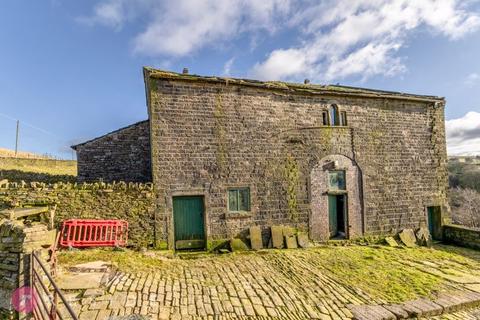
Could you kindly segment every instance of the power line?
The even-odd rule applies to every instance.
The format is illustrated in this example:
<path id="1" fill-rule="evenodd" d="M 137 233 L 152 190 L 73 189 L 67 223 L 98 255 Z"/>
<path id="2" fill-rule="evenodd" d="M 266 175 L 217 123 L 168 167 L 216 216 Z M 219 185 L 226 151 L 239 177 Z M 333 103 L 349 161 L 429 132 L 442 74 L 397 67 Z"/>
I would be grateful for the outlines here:
<path id="1" fill-rule="evenodd" d="M 56 138 L 60 138 L 61 139 L 59 136 L 47 130 L 33 125 L 27 122 L 22 120 L 22 124 L 33 129 L 40 131 L 44 133 L 52 136 Z M 15 121 L 19 120 L 19 119 L 12 117 L 3 113 L 0 113 L 0 115 L 8 119 Z"/>

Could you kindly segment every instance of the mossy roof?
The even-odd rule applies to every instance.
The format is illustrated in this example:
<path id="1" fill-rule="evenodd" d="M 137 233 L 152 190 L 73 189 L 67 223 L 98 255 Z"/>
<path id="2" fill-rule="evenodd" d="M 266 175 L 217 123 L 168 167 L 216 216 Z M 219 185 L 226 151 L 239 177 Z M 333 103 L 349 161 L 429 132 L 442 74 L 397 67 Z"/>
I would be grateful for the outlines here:
<path id="1" fill-rule="evenodd" d="M 162 70 L 149 67 L 144 67 L 144 75 L 146 80 L 149 77 L 155 79 L 163 79 L 185 81 L 213 83 L 219 83 L 244 86 L 255 87 L 273 90 L 278 90 L 302 94 L 310 94 L 319 95 L 360 97 L 379 98 L 384 98 L 419 101 L 430 102 L 443 102 L 446 100 L 442 97 L 427 95 L 422 95 L 399 92 L 372 89 L 339 85 L 304 84 L 276 81 L 263 81 L 248 79 L 235 78 L 212 76 L 204 76 L 192 74 L 185 74 Z"/>

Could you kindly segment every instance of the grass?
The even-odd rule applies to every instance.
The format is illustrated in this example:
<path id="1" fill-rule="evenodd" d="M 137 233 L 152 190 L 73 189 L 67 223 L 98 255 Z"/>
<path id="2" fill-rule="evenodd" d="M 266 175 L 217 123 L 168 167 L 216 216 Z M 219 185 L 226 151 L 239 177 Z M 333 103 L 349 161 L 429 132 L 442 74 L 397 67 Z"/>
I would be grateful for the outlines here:
<path id="1" fill-rule="evenodd" d="M 347 247 L 326 248 L 315 251 L 316 255 L 315 259 L 322 261 L 322 269 L 342 283 L 346 285 L 358 288 L 376 298 L 380 298 L 392 302 L 399 302 L 414 299 L 419 296 L 428 296 L 442 288 L 444 280 L 439 277 L 417 269 L 402 262 L 409 261 L 433 260 L 437 262 L 437 258 L 448 256 L 449 259 L 463 259 L 456 255 L 423 248 L 409 249 L 395 249 L 387 247 L 376 248 L 359 246 Z"/>
<path id="2" fill-rule="evenodd" d="M 23 180 L 27 182 L 33 181 L 48 182 L 52 182 L 52 183 L 61 181 L 66 182 L 74 182 L 77 172 L 77 165 L 76 161 L 64 160 L 40 159 L 5 158 L 0 157 L 0 180 L 7 179 L 11 181 L 18 181 Z"/>
<path id="3" fill-rule="evenodd" d="M 165 252 L 150 252 L 147 254 L 141 252 L 129 250 L 116 250 L 109 248 L 103 248 L 101 249 L 89 249 L 70 251 L 61 251 L 58 256 L 58 261 L 62 267 L 68 267 L 83 263 L 95 261 L 99 260 L 112 263 L 119 270 L 132 273 L 139 272 L 151 271 L 164 266 L 169 262 Z"/>
<path id="4" fill-rule="evenodd" d="M 448 288 L 449 280 L 434 273 L 428 272 L 414 265 L 426 266 L 437 265 L 438 271 L 448 274 L 453 271 L 468 274 L 475 270 L 480 270 L 480 252 L 472 250 L 450 246 L 438 245 L 433 249 L 421 247 L 409 249 L 405 248 L 392 248 L 384 246 L 361 246 L 355 245 L 346 247 L 330 246 L 320 247 L 303 250 L 269 250 L 246 253 L 249 259 L 265 259 L 271 269 L 271 274 L 290 274 L 289 277 L 295 277 L 297 271 L 285 272 L 284 268 L 288 269 L 293 265 L 295 270 L 301 269 L 303 275 L 314 277 L 313 273 L 318 272 L 323 273 L 341 284 L 362 290 L 374 298 L 390 302 L 400 302 L 413 299 L 422 296 L 430 296 L 436 292 Z M 144 271 L 166 272 L 166 268 L 173 270 L 181 264 L 186 264 L 186 268 L 196 268 L 196 260 L 168 259 L 168 255 L 172 256 L 171 252 L 152 251 L 147 254 L 133 251 L 114 251 L 110 249 L 89 249 L 91 250 L 67 251 L 59 253 L 59 261 L 62 266 L 69 266 L 90 261 L 101 260 L 113 262 L 121 271 L 129 273 Z M 226 261 L 241 264 L 246 254 L 214 255 L 205 254 L 200 256 L 204 259 L 211 259 L 217 262 Z"/>

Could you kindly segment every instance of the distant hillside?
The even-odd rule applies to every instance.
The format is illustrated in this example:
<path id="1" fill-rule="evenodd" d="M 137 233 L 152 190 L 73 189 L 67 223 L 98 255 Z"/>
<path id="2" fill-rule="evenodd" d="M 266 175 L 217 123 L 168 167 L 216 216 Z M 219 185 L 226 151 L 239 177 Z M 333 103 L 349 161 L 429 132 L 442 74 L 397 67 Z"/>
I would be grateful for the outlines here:
<path id="1" fill-rule="evenodd" d="M 53 158 L 46 155 L 35 154 L 35 153 L 19 151 L 17 154 L 17 158 L 37 159 L 51 159 Z M 15 151 L 10 149 L 0 148 L 0 157 L 13 158 L 15 157 Z"/>
<path id="2" fill-rule="evenodd" d="M 463 159 L 459 160 L 458 158 L 454 159 L 450 158 L 448 166 L 449 174 L 449 181 L 450 187 L 456 187 L 473 189 L 480 192 L 480 163 L 476 162 L 477 158 L 471 157 L 467 160 Z"/>
<path id="3" fill-rule="evenodd" d="M 61 181 L 68 182 L 75 182 L 77 171 L 77 165 L 76 161 L 68 160 L 41 159 L 27 158 L 20 158 L 0 157 L 0 180 L 7 179 L 10 181 L 19 181 L 23 180 L 27 182 L 36 181 L 52 183 Z"/>

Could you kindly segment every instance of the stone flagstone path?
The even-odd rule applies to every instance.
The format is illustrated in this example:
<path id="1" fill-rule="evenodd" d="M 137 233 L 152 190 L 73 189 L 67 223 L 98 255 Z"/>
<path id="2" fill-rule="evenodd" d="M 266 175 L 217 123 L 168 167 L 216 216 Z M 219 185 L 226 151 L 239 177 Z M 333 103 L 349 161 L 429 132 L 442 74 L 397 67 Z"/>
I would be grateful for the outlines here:
<path id="1" fill-rule="evenodd" d="M 104 291 L 89 290 L 81 298 L 76 294 L 69 294 L 72 305 L 82 319 L 93 320 L 111 319 L 132 314 L 144 315 L 148 319 L 238 319 L 252 317 L 259 319 L 275 318 L 282 319 L 350 319 L 354 316 L 347 306 L 358 305 L 387 304 L 382 299 L 374 299 L 361 290 L 340 284 L 305 257 L 312 254 L 309 250 L 290 250 L 276 253 L 241 254 L 233 257 L 226 255 L 189 260 L 173 259 L 155 272 L 130 274 L 118 272 L 112 277 Z M 473 279 L 467 281 L 458 273 L 455 278 L 447 279 L 452 290 L 467 290 Z M 459 312 L 444 316 L 445 319 L 475 319 L 476 314 L 474 310 Z M 415 267 L 436 269 L 432 267 L 419 263 Z M 455 276 L 450 273 L 445 277 Z"/>

